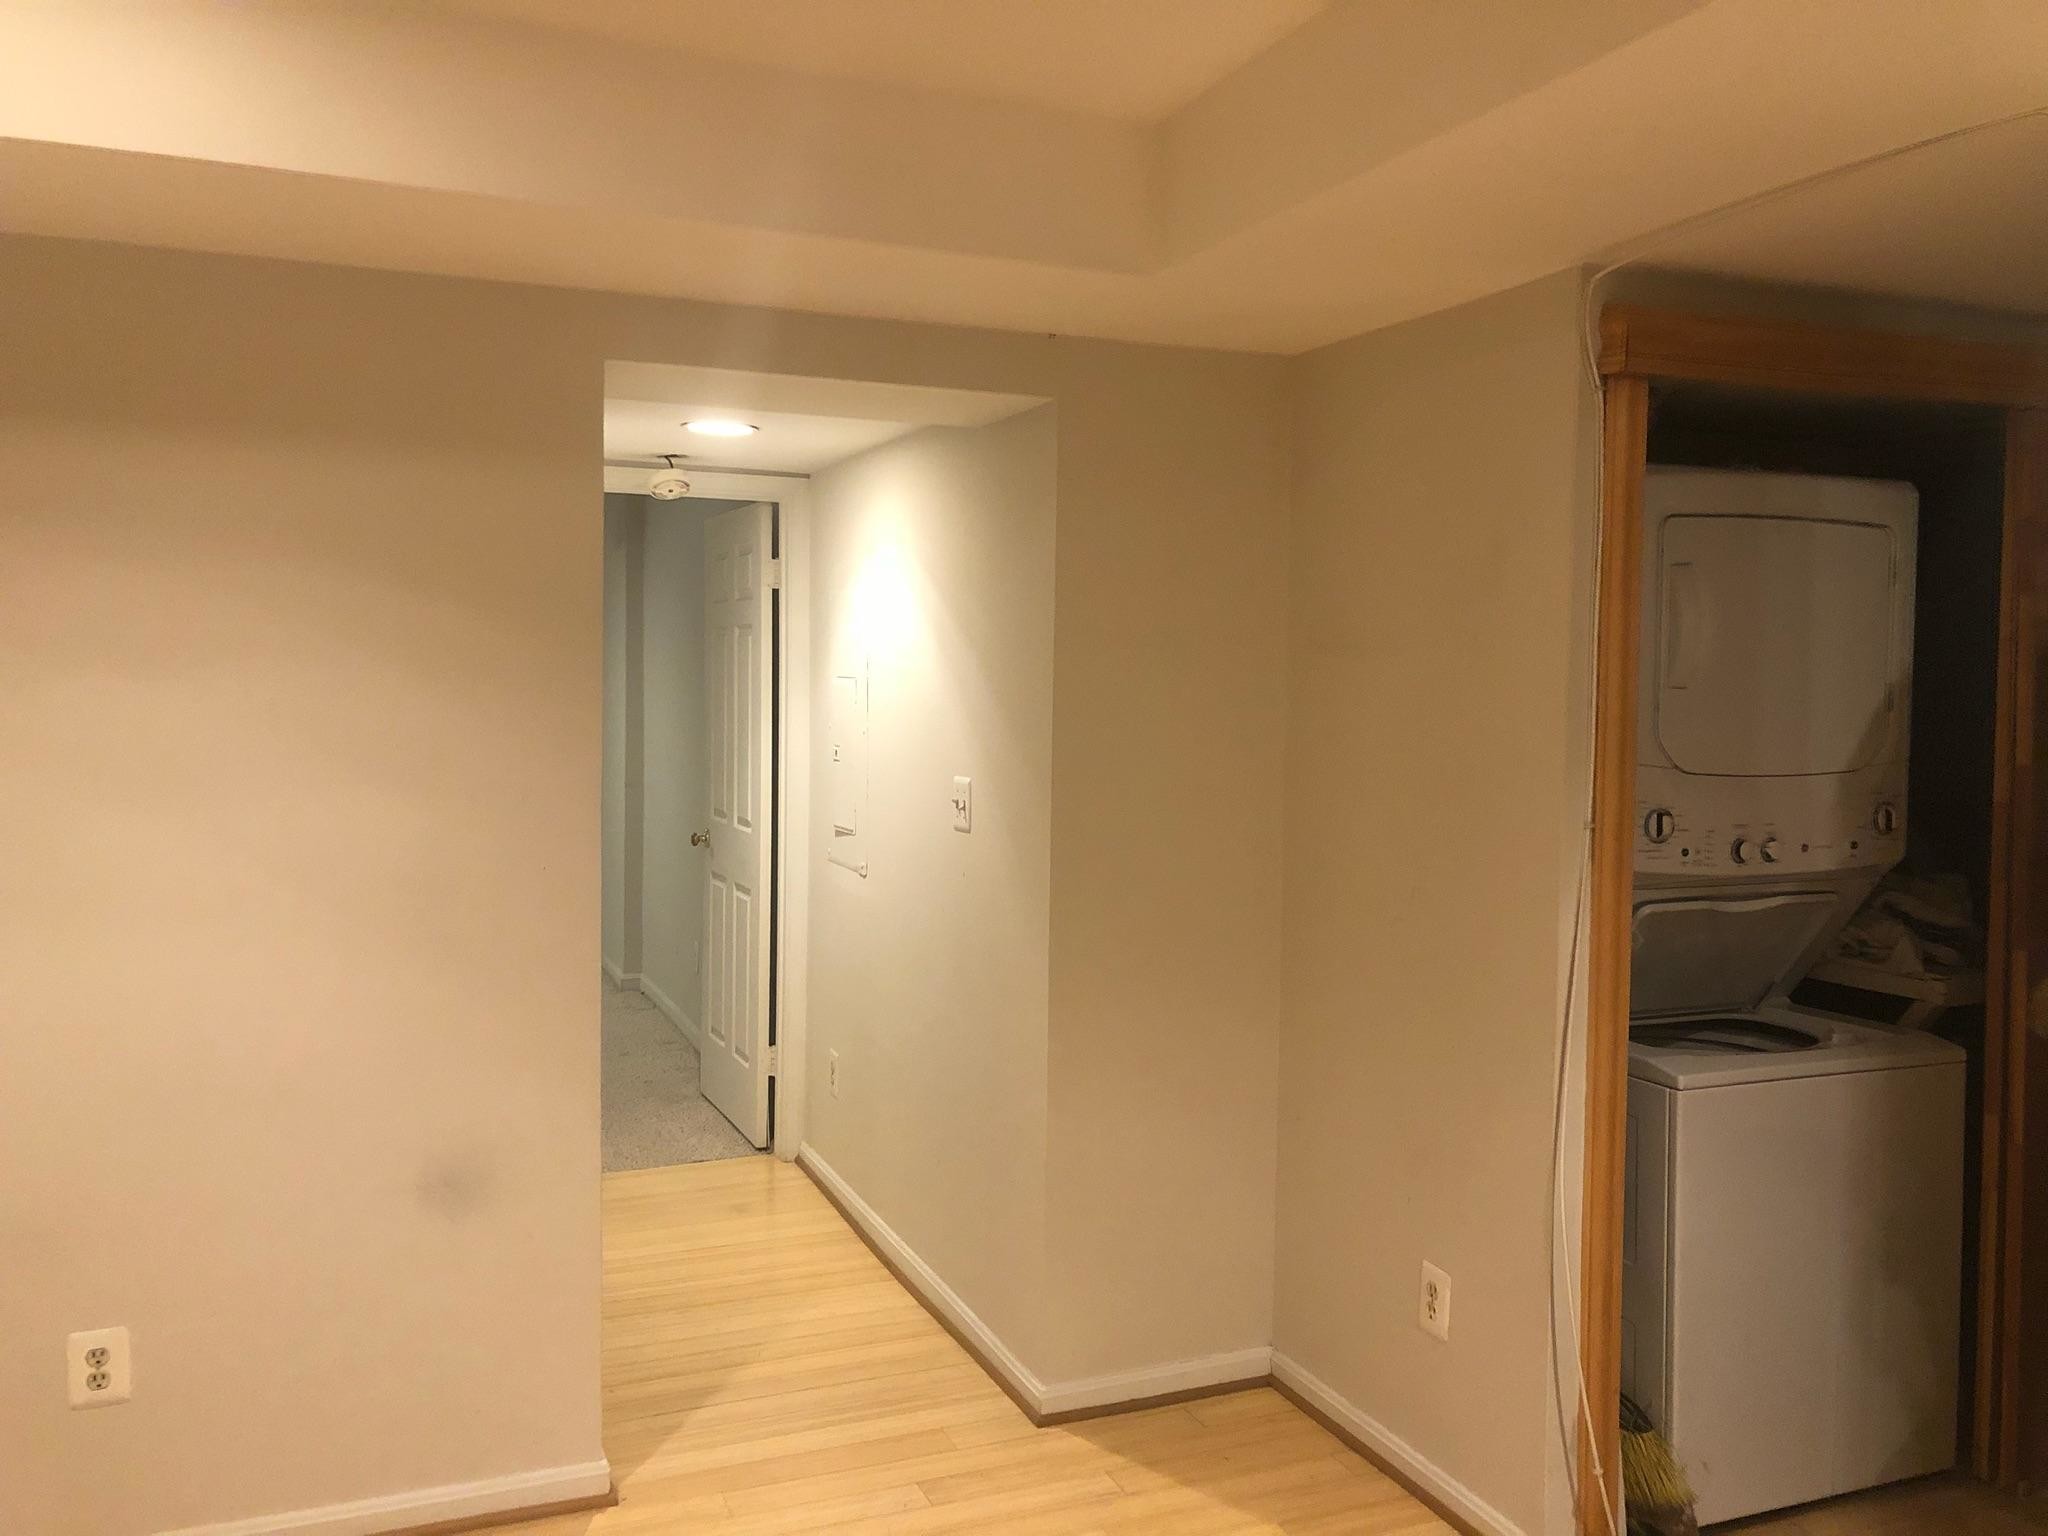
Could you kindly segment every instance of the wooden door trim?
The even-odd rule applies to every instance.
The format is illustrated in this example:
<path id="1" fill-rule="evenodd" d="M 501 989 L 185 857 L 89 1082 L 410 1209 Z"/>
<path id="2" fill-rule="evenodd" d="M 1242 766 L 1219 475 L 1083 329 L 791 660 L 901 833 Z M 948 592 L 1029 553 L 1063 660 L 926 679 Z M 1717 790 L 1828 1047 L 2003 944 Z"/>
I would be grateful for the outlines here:
<path id="1" fill-rule="evenodd" d="M 1678 380 L 1841 397 L 2008 406 L 1994 825 L 1993 962 L 2013 953 L 2011 875 L 2020 815 L 2011 768 L 2019 750 L 2018 613 L 2028 594 L 2019 567 L 2032 553 L 2019 542 L 2026 519 L 2048 514 L 2048 353 L 1965 342 L 1616 304 L 1601 313 L 1599 364 L 1604 386 L 1586 1004 L 1586 1092 L 1580 1288 L 1583 1372 L 1594 1421 L 1576 1440 L 1579 1536 L 1612 1536 L 1593 1467 L 1603 1470 L 1618 1507 L 1618 1427 L 1610 1410 L 1620 1385 L 1620 1265 L 1625 1157 L 1630 912 L 1633 881 L 1634 768 L 1641 606 L 1642 492 L 1651 381 Z M 2017 1360 L 2026 1007 L 2017 966 L 2009 963 L 2004 1008 L 1987 1010 L 1986 1095 L 1983 1254 L 1979 1280 L 1979 1388 L 1973 1410 L 1972 1461 L 1980 1476 L 2010 1482 L 2016 1475 Z"/>
<path id="2" fill-rule="evenodd" d="M 1741 316 L 1700 314 L 1631 304 L 1611 304 L 1601 312 L 1599 364 L 1602 375 L 1696 381 L 1801 393 L 2006 406 L 2048 406 L 2048 356 L 2032 349 Z"/>
<path id="3" fill-rule="evenodd" d="M 2031 982 L 2027 934 L 2016 930 L 2015 917 L 2033 910 L 2032 849 L 2038 832 L 2035 823 L 2035 680 L 2043 601 L 2040 540 L 2048 518 L 2048 412 L 2020 407 L 2007 413 L 1999 641 L 1998 744 L 1993 793 L 1993 858 L 1986 973 L 2003 978 L 2004 986 L 1987 989 L 1979 1310 L 1991 1323 L 1978 1329 L 1975 1417 L 1985 1444 L 1973 1447 L 1973 1467 L 1980 1477 L 2014 1488 L 2026 1470 L 2019 1455 L 2022 1322 L 2022 1266 L 2026 1243 L 2026 1133 L 2028 1120 Z"/>
<path id="4" fill-rule="evenodd" d="M 1587 1536 L 1610 1536 L 1607 1510 L 1621 1508 L 1617 1404 L 1620 1391 L 1622 1213 L 1624 1184 L 1638 650 L 1640 638 L 1642 502 L 1649 410 L 1649 384 L 1643 377 L 1611 378 L 1604 391 L 1598 591 L 1597 671 L 1590 859 L 1584 1175 L 1582 1213 L 1582 1369 L 1591 1410 L 1590 1432 L 1579 1435 L 1577 1469 L 1580 1529 Z"/>

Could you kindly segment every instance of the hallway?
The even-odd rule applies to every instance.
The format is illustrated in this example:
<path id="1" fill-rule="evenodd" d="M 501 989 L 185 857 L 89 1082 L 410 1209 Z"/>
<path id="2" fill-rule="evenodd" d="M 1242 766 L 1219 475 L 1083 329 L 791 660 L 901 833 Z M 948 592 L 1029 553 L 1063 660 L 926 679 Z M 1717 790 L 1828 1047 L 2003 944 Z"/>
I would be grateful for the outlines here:
<path id="1" fill-rule="evenodd" d="M 610 1536 L 623 1532 L 788 1533 L 1172 1533 L 1176 1536 L 1263 1532 L 1422 1536 L 1448 1529 L 1407 1493 L 1268 1389 L 1038 1430 L 882 1266 L 799 1169 L 766 1156 L 610 1175 L 606 1179 L 605 1442 L 622 1498 L 617 1508 L 510 1526 L 522 1536 Z"/>
<path id="2" fill-rule="evenodd" d="M 755 1155 L 755 1149 L 702 1094 L 699 1051 L 642 992 L 618 988 L 607 976 L 602 981 L 602 1096 L 603 1169 L 610 1173 Z"/>

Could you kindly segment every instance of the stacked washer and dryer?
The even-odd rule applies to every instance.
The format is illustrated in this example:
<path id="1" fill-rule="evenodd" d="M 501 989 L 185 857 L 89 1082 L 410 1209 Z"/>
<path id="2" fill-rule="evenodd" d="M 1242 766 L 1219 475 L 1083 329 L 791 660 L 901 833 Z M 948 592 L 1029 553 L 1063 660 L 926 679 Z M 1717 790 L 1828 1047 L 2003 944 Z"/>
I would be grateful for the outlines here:
<path id="1" fill-rule="evenodd" d="M 1917 498 L 1908 484 L 1811 476 L 1651 467 L 1646 484 L 1623 1291 L 1623 1385 L 1670 1440 L 1694 1483 L 1701 1523 L 1731 1519 L 1949 1467 L 1955 1458 L 1963 1191 L 1965 1053 L 1938 1038 L 1795 1008 L 1788 994 L 1905 850 Z"/>

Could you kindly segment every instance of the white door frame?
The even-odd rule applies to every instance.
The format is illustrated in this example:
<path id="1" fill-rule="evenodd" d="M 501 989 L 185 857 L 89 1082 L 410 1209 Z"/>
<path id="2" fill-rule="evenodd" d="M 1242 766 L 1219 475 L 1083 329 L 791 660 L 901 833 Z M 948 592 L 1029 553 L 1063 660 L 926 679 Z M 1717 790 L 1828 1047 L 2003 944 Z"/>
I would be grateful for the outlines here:
<path id="1" fill-rule="evenodd" d="M 808 916 L 810 873 L 810 594 L 809 581 L 810 521 L 808 477 L 758 472 L 685 469 L 693 497 L 767 503 L 776 505 L 781 594 L 777 640 L 780 667 L 776 706 L 780 724 L 776 770 L 776 898 L 770 918 L 775 930 L 776 1077 L 772 1154 L 793 1162 L 802 1143 L 806 1104 L 805 1051 L 808 993 Z M 645 495 L 652 470 L 606 465 L 603 484 L 607 493 Z"/>

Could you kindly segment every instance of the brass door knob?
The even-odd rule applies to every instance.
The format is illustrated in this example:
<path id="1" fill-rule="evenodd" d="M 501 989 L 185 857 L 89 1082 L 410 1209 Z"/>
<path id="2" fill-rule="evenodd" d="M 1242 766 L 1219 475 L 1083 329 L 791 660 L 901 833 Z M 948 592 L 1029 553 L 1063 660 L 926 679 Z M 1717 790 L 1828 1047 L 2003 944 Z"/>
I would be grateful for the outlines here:
<path id="1" fill-rule="evenodd" d="M 690 837 L 690 842 L 693 847 L 701 846 L 708 847 L 711 839 L 711 835 L 708 829 L 703 831 L 693 832 Z"/>

